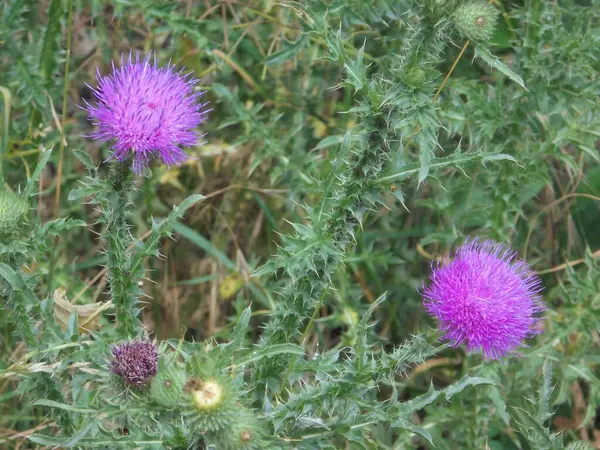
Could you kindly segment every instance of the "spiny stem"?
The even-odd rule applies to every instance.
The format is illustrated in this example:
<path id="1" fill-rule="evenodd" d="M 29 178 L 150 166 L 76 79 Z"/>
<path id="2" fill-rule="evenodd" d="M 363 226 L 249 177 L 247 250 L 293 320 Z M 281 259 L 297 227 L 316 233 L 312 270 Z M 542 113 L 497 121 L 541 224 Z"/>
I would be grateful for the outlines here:
<path id="1" fill-rule="evenodd" d="M 115 161 L 114 176 L 111 187 L 116 195 L 104 202 L 104 214 L 107 219 L 105 234 L 107 242 L 107 264 L 111 296 L 115 307 L 117 319 L 117 333 L 123 337 L 131 337 L 139 334 L 142 328 L 137 305 L 135 278 L 129 269 L 130 253 L 128 249 L 132 239 L 128 229 L 127 216 L 127 210 L 129 195 L 133 185 L 133 177 L 128 164 Z"/>
<path id="2" fill-rule="evenodd" d="M 308 337 L 309 334 L 312 328 L 312 326 L 321 307 L 325 298 L 325 297 L 329 290 L 327 287 L 323 292 L 320 298 L 319 302 L 315 307 L 313 314 L 311 317 L 309 322 L 304 331 L 302 341 L 302 346 L 304 346 Z"/>

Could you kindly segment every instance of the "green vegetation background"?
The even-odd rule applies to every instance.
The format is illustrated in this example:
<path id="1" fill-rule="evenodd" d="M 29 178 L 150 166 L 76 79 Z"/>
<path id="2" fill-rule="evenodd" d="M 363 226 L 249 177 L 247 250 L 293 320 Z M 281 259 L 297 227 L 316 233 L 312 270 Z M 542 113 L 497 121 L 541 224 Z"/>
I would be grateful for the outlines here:
<path id="1" fill-rule="evenodd" d="M 362 222 L 347 244 L 347 253 L 331 273 L 310 328 L 298 330 L 310 355 L 354 345 L 360 320 L 374 301 L 387 291 L 387 301 L 377 308 L 371 333 L 380 347 L 390 349 L 435 325 L 425 316 L 419 291 L 433 263 L 468 234 L 509 242 L 543 277 L 547 310 L 543 334 L 530 342 L 522 357 L 491 364 L 464 355 L 463 349 L 446 349 L 422 365 L 408 369 L 395 386 L 404 401 L 428 392 L 430 384 L 445 387 L 467 374 L 489 377 L 497 382 L 415 412 L 412 420 L 430 432 L 437 449 L 474 448 L 483 449 L 552 448 L 552 433 L 562 431 L 566 442 L 582 439 L 600 448 L 600 263 L 600 169 L 599 164 L 600 112 L 600 3 L 596 1 L 493 1 L 500 13 L 496 33 L 487 45 L 466 44 L 443 12 L 445 2 L 316 0 L 308 5 L 322 23 L 315 25 L 299 3 L 269 1 L 7 0 L 0 3 L 0 68 L 2 163 L 6 186 L 24 186 L 42 153 L 53 147 L 52 159 L 40 175 L 30 220 L 42 222 L 65 216 L 88 223 L 59 237 L 48 237 L 27 270 L 36 275 L 40 299 L 50 297 L 61 285 L 78 304 L 106 301 L 105 257 L 95 208 L 68 195 L 88 173 L 73 153 L 76 149 L 89 154 L 104 174 L 110 147 L 84 138 L 92 129 L 80 107 L 90 98 L 96 70 L 106 74 L 123 53 L 155 51 L 159 61 L 184 66 L 198 78 L 213 111 L 202 127 L 206 142 L 190 150 L 190 159 L 184 166 L 168 169 L 155 163 L 149 176 L 138 179 L 131 233 L 143 238 L 153 217 L 163 217 L 192 192 L 210 197 L 187 212 L 172 239 L 161 243 L 162 260 L 149 260 L 143 323 L 160 339 L 227 340 L 240 313 L 252 302 L 251 338 L 256 343 L 281 296 L 285 276 L 249 276 L 278 252 L 284 234 L 311 234 L 289 223 L 304 223 L 321 197 L 332 194 L 323 184 L 348 133 L 356 137 L 370 128 L 389 127 L 401 138 L 388 140 L 390 158 L 377 174 L 372 210 L 352 210 Z M 37 399 L 8 376 L 0 379 L 0 446 L 33 445 L 18 434 L 44 425 L 49 435 L 57 425 L 46 422 L 44 408 L 26 406 Z M 0 314 L 0 373 L 24 354 L 10 315 Z M 372 431 L 370 448 L 434 448 L 408 431 L 399 436 L 383 426 Z M 410 38 L 420 28 L 452 42 L 436 54 L 434 45 L 420 56 Z M 365 103 L 393 103 L 396 116 L 382 118 L 365 112 Z M 364 84 L 375 94 L 392 85 L 399 87 L 392 97 L 364 99 L 358 93 Z M 336 61 L 335 47 L 352 60 Z M 314 31 L 319 25 L 331 31 L 327 36 Z M 110 315 L 106 315 L 99 326 L 111 327 Z M 349 445 L 341 433 L 335 446 Z M 441 90 L 442 82 L 457 61 L 455 68 Z"/>

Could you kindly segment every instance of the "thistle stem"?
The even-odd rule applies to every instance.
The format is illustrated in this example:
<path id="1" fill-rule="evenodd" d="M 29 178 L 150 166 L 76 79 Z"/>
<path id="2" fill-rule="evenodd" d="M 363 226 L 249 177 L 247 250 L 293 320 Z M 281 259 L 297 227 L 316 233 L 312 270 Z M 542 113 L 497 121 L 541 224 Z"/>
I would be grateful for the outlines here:
<path id="1" fill-rule="evenodd" d="M 117 332 L 122 337 L 132 337 L 141 333 L 142 325 L 139 316 L 140 311 L 138 306 L 137 289 L 134 278 L 130 272 L 129 264 L 131 260 L 129 248 L 132 240 L 127 219 L 127 209 L 129 205 L 129 194 L 133 187 L 133 177 L 128 164 L 121 162 L 116 162 L 114 166 L 114 177 L 112 181 L 112 194 L 105 201 L 105 212 L 106 222 L 105 236 L 107 243 L 107 266 L 108 270 L 111 296 L 115 307 L 117 320 Z"/>

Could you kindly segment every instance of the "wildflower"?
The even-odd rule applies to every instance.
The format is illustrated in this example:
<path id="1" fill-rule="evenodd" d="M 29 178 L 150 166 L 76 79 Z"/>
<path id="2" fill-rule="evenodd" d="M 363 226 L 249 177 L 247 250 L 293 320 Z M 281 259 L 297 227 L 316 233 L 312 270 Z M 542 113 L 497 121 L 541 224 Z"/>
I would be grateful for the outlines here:
<path id="1" fill-rule="evenodd" d="M 189 76 L 175 71 L 173 65 L 159 68 L 155 58 L 152 64 L 149 56 L 141 62 L 138 54 L 133 62 L 130 54 L 126 62 L 121 56 L 121 68 L 116 68 L 113 61 L 113 73 L 108 76 L 101 76 L 98 71 L 98 87 L 92 90 L 97 100 L 96 106 L 87 105 L 88 117 L 99 129 L 90 136 L 101 141 L 115 140 L 113 157 L 122 162 L 133 156 L 133 171 L 140 174 L 157 153 L 166 165 L 179 165 L 188 158 L 182 147 L 188 147 L 197 144 L 198 136 L 194 130 L 205 118 L 207 111 L 204 104 L 199 103 L 198 98 L 204 93 L 191 91 L 197 81 Z"/>
<path id="2" fill-rule="evenodd" d="M 523 340 L 538 333 L 535 326 L 539 319 L 535 316 L 543 309 L 539 293 L 541 289 L 539 277 L 532 273 L 527 263 L 516 258 L 516 253 L 500 244 L 490 241 L 482 243 L 475 239 L 468 241 L 457 251 L 453 260 L 446 261 L 434 269 L 430 278 L 432 283 L 424 290 L 425 307 L 429 314 L 440 320 L 440 327 L 445 333 L 444 338 L 456 346 L 466 342 L 467 352 L 482 351 L 485 359 L 496 359 L 511 353 L 520 346 Z"/>
<path id="3" fill-rule="evenodd" d="M 112 350 L 113 359 L 112 362 L 112 372 L 121 377 L 125 384 L 133 386 L 139 386 L 144 385 L 150 381 L 153 376 L 157 374 L 158 352 L 156 346 L 152 343 L 148 341 L 132 341 L 116 345 Z"/>

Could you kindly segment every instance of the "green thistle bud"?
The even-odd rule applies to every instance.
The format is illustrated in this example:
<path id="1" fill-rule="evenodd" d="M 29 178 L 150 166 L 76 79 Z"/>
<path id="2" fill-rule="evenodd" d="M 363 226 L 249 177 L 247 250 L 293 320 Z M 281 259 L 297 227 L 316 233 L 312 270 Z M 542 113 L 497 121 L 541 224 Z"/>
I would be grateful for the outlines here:
<path id="1" fill-rule="evenodd" d="M 494 33 L 495 29 L 498 11 L 491 5 L 484 1 L 472 1 L 464 4 L 457 8 L 454 14 L 454 19 L 456 28 L 461 35 L 470 40 L 482 42 L 486 42 L 490 40 Z"/>
<path id="2" fill-rule="evenodd" d="M 425 72 L 417 65 L 412 65 L 406 73 L 404 77 L 404 81 L 407 86 L 414 89 L 419 89 L 424 85 L 425 79 Z"/>
<path id="3" fill-rule="evenodd" d="M 0 187 L 0 236 L 11 236 L 17 234 L 22 228 L 24 219 L 29 209 L 29 206 L 26 198 L 2 187 Z"/>
<path id="4" fill-rule="evenodd" d="M 208 378 L 191 377 L 185 384 L 184 390 L 188 403 L 188 409 L 185 414 L 190 420 L 194 427 L 201 433 L 207 432 L 216 432 L 228 428 L 237 418 L 239 407 L 236 406 L 236 395 L 230 381 L 227 377 L 219 376 Z"/>
<path id="5" fill-rule="evenodd" d="M 262 448 L 266 448 L 264 440 L 264 433 L 257 417 L 251 410 L 243 407 L 238 407 L 235 420 L 230 426 L 216 433 L 208 433 L 207 440 L 217 448 L 221 450 L 253 450 Z"/>
<path id="6" fill-rule="evenodd" d="M 567 446 L 566 450 L 594 450 L 594 447 L 590 444 L 587 443 L 583 441 L 576 441 L 578 442 L 573 442 Z"/>
<path id="7" fill-rule="evenodd" d="M 157 404 L 166 408 L 172 408 L 181 407 L 187 401 L 184 397 L 184 389 L 188 378 L 185 370 L 173 361 L 167 361 L 161 358 L 157 374 L 152 380 L 150 388 L 150 396 Z"/>

